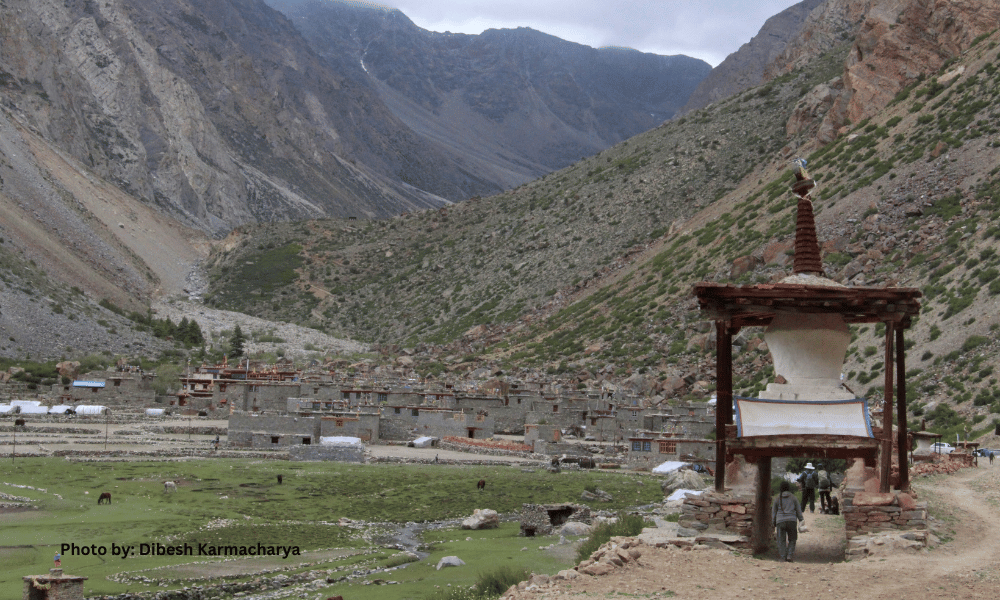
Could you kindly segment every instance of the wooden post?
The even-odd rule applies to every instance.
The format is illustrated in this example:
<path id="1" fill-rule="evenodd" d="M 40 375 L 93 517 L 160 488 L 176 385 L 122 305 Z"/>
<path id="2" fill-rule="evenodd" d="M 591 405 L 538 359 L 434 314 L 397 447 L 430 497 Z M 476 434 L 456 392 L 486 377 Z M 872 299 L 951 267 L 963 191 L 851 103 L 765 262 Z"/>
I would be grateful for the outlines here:
<path id="1" fill-rule="evenodd" d="M 897 454 L 899 465 L 899 490 L 909 490 L 909 469 L 906 446 L 908 434 L 908 427 L 906 417 L 905 357 L 904 330 L 902 324 L 898 324 L 895 332 L 896 338 L 896 365 L 897 425 L 898 429 L 897 436 Z"/>
<path id="2" fill-rule="evenodd" d="M 753 520 L 751 545 L 755 554 L 766 551 L 770 544 L 773 525 L 771 521 L 771 495 L 770 491 L 772 458 L 768 457 L 758 457 L 756 465 L 757 469 L 755 503 L 755 509 Z"/>
<path id="3" fill-rule="evenodd" d="M 894 354 L 893 350 L 894 332 L 893 322 L 886 322 L 884 367 L 885 371 L 882 432 L 880 462 L 880 493 L 890 493 L 890 477 L 891 471 L 893 390 L 894 380 L 893 376 Z"/>
<path id="4" fill-rule="evenodd" d="M 716 369 L 717 373 L 716 378 L 717 382 L 716 391 L 717 400 L 716 407 L 716 457 L 715 490 L 719 493 L 725 493 L 726 440 L 726 425 L 732 422 L 732 335 L 726 321 L 716 321 L 717 342 L 716 346 L 717 360 Z"/>

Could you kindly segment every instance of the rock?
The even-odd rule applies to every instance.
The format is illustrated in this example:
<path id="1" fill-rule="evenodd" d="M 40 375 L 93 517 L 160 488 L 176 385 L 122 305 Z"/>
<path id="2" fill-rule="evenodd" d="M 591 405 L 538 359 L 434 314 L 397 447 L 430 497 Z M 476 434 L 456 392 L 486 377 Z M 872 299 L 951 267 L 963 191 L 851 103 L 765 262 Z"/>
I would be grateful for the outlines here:
<path id="1" fill-rule="evenodd" d="M 473 530 L 497 528 L 499 525 L 499 516 L 496 510 L 489 509 L 475 509 L 473 515 L 462 521 L 461 529 L 469 529 Z"/>
<path id="2" fill-rule="evenodd" d="M 578 536 L 589 535 L 593 529 L 591 526 L 581 522 L 569 521 L 563 525 L 559 532 L 561 535 L 570 536 Z"/>
<path id="3" fill-rule="evenodd" d="M 701 476 L 689 469 L 681 469 L 670 472 L 660 485 L 666 497 L 678 489 L 699 490 L 704 488 L 705 484 Z"/>
<path id="4" fill-rule="evenodd" d="M 456 556 L 447 556 L 442 558 L 441 558 L 436 567 L 437 570 L 440 570 L 445 567 L 454 567 L 463 566 L 467 564 Z"/>

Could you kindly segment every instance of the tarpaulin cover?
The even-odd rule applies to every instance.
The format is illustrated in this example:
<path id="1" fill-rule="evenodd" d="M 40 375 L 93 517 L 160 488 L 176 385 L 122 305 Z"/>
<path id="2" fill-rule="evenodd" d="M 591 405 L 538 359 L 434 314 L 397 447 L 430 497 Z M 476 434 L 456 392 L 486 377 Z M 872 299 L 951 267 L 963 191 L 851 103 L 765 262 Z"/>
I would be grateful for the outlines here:
<path id="1" fill-rule="evenodd" d="M 651 473 L 668 473 L 679 469 L 689 463 L 677 461 L 667 461 L 662 463 L 656 467 L 652 469 Z"/>
<path id="2" fill-rule="evenodd" d="M 835 435 L 865 437 L 873 437 L 866 401 L 862 399 L 817 401 L 767 400 L 756 398 L 742 398 L 735 399 L 736 411 L 737 437 L 784 435 Z"/>

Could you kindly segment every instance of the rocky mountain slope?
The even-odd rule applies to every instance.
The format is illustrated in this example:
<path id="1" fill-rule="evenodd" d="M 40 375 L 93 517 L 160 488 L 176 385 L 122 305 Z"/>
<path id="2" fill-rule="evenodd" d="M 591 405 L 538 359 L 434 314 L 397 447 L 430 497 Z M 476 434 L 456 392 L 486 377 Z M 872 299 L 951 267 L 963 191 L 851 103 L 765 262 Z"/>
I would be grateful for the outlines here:
<path id="1" fill-rule="evenodd" d="M 420 29 L 398 10 L 367 8 L 357 3 L 304 0 L 268 0 L 269 4 L 281 10 L 326 60 L 364 70 L 391 111 L 414 131 L 448 148 L 471 171 L 490 174 L 490 178 L 510 188 L 572 163 L 658 125 L 672 116 L 711 69 L 706 62 L 683 56 L 660 56 L 622 49 L 596 49 L 568 42 L 531 29 L 489 30 L 480 35 L 437 33 Z"/>
<path id="2" fill-rule="evenodd" d="M 791 40 L 800 36 L 805 22 L 817 6 L 831 4 L 822 0 L 803 0 L 768 19 L 756 35 L 716 67 L 697 87 L 680 111 L 683 114 L 705 107 L 713 102 L 724 99 L 762 83 L 774 75 L 768 76 L 767 70 L 785 50 Z M 816 56 L 834 47 L 838 43 L 827 43 L 823 47 L 813 46 L 809 54 L 802 52 L 796 54 L 803 56 Z"/>
<path id="3" fill-rule="evenodd" d="M 911 286 L 924 290 L 924 310 L 907 335 L 913 412 L 943 430 L 974 423 L 986 428 L 1000 407 L 1000 390 L 993 370 L 1000 347 L 996 342 L 1000 223 L 1000 129 L 996 128 L 1000 34 L 980 17 L 997 9 L 997 3 L 904 4 L 874 1 L 867 6 L 851 44 L 833 45 L 823 56 L 783 54 L 780 76 L 501 196 L 371 224 L 320 222 L 240 231 L 208 261 L 215 281 L 208 301 L 291 316 L 331 330 L 355 332 L 387 344 L 413 344 L 422 354 L 423 368 L 462 372 L 482 366 L 516 373 L 543 372 L 579 381 L 605 376 L 625 380 L 655 401 L 678 396 L 703 397 L 712 387 L 714 339 L 688 293 L 696 281 L 767 282 L 787 275 L 794 209 L 786 166 L 789 157 L 806 156 L 819 185 L 813 196 L 828 275 L 847 284 Z M 844 374 L 853 390 L 877 400 L 880 393 L 880 326 L 857 327 Z M 738 339 L 736 390 L 752 395 L 772 376 L 759 331 L 747 330 Z M 249 281 L 250 265 L 283 259 L 285 283 L 269 289 Z M 842 1 L 817 8 L 842 13 L 859 5 Z M 946 42 L 939 47 L 921 31 L 928 27 Z M 862 83 L 878 81 L 884 91 L 870 94 Z M 912 40 L 902 48 L 892 40 Z"/>

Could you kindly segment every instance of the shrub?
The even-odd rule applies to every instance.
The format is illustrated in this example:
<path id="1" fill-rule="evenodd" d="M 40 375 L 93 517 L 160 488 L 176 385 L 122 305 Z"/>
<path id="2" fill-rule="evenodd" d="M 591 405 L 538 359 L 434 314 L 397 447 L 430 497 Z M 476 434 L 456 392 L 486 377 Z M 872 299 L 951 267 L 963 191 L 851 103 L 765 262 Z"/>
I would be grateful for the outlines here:
<path id="1" fill-rule="evenodd" d="M 646 524 L 642 516 L 619 513 L 616 523 L 603 523 L 596 526 L 587 540 L 583 542 L 578 550 L 578 561 L 584 560 L 601 546 L 617 536 L 628 537 L 639 535 Z"/>

